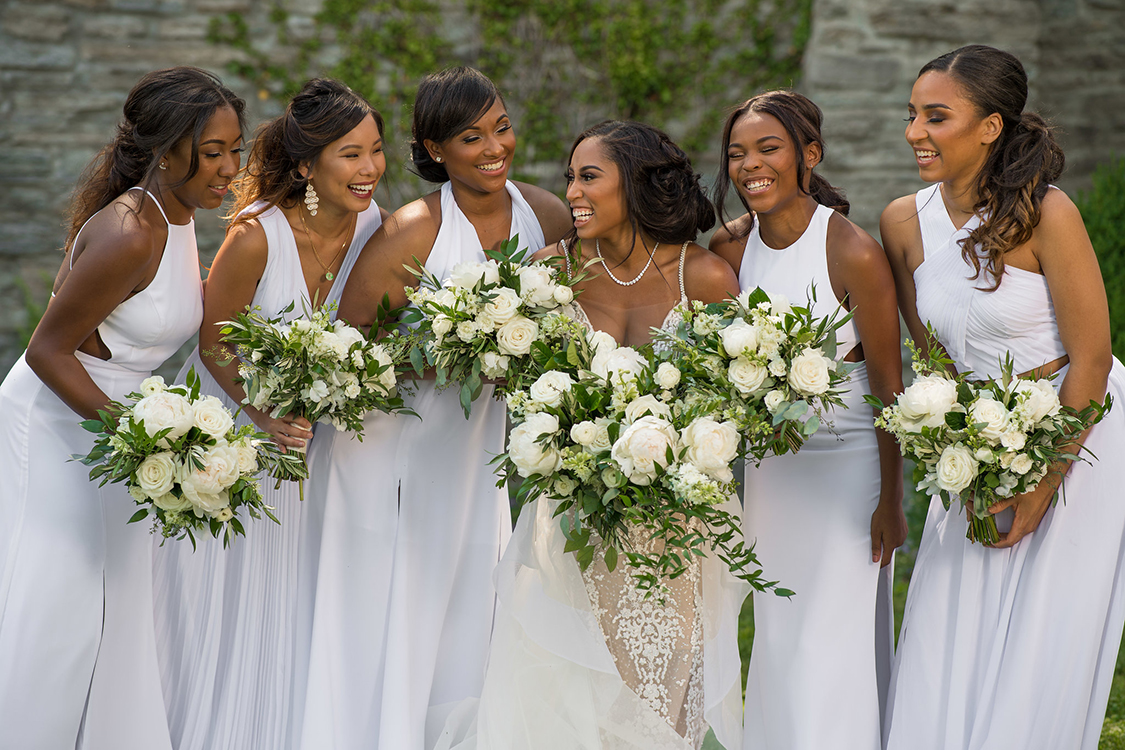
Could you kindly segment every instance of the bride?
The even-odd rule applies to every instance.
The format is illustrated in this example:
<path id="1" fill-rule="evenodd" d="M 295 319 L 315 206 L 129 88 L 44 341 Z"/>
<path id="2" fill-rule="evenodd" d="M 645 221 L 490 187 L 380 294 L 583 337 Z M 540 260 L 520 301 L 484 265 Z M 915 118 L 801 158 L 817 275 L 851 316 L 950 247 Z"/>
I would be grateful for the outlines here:
<path id="1" fill-rule="evenodd" d="M 551 499 L 542 497 L 522 509 L 512 540 L 495 574 L 499 602 L 496 629 L 480 704 L 464 704 L 450 717 L 437 748 L 625 749 L 699 749 L 710 727 L 728 748 L 740 741 L 741 694 L 736 632 L 738 611 L 747 589 L 715 558 L 696 559 L 685 574 L 671 583 L 663 607 L 636 590 L 630 570 L 624 563 L 611 572 L 599 556 L 583 573 L 572 554 L 564 552 L 565 541 Z M 579 286 L 581 303 L 574 306 L 578 319 L 632 347 L 650 342 L 653 328 L 677 326 L 680 308 L 690 300 L 720 301 L 739 292 L 731 267 L 692 240 L 715 224 L 714 213 L 685 154 L 661 131 L 639 123 L 611 121 L 594 126 L 579 136 L 570 154 L 567 196 L 575 225 L 567 239 L 541 250 L 537 257 L 562 255 L 571 270 L 601 260 Z"/>

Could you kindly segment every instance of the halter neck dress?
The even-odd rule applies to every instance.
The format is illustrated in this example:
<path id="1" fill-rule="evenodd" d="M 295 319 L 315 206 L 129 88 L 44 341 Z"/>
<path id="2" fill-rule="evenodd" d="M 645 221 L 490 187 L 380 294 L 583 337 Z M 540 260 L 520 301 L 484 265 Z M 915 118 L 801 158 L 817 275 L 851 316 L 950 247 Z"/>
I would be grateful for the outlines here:
<path id="1" fill-rule="evenodd" d="M 433 380 L 419 381 L 410 405 L 422 419 L 371 414 L 362 443 L 337 437 L 316 449 L 332 453 L 310 490 L 326 498 L 308 690 L 302 731 L 305 750 L 430 748 L 451 707 L 480 693 L 493 625 L 495 597 L 491 576 L 512 528 L 507 491 L 498 487 L 488 462 L 504 448 L 505 406 L 492 398 L 494 387 L 486 386 L 466 420 L 455 388 L 438 391 Z M 458 206 L 449 182 L 440 189 L 441 226 L 424 266 L 438 279 L 447 279 L 456 263 L 486 260 L 476 229 Z M 545 238 L 535 213 L 513 182 L 505 185 L 511 200 L 511 238 L 518 235 L 520 247 L 542 248 Z"/>
<path id="2" fill-rule="evenodd" d="M 1075 463 L 1064 481 L 1065 499 L 1048 510 L 1037 530 L 1010 549 L 993 549 L 966 541 L 966 512 L 955 502 L 947 512 L 938 498 L 931 501 L 906 603 L 888 709 L 887 748 L 895 750 L 989 750 L 996 748 L 1095 750 L 1098 745 L 1125 614 L 1123 555 L 1125 548 L 1125 508 L 1120 457 L 1125 449 L 1125 369 L 1115 358 L 1108 383 L 1114 409 L 1090 432 L 1084 445 L 1100 460 Z M 915 196 L 925 261 L 914 271 L 919 316 L 936 328 L 938 338 L 960 371 L 972 370 L 978 379 L 1000 376 L 1000 359 L 1010 351 L 1018 374 L 1065 356 L 1046 277 L 1007 265 L 998 290 L 984 291 L 992 277 L 978 276 L 963 258 L 960 243 L 980 221 L 976 216 L 959 229 L 951 222 L 936 185 Z M 1054 382 L 1060 385 L 1068 369 L 1064 367 Z"/>
<path id="3" fill-rule="evenodd" d="M 155 549 L 154 572 L 158 642 L 171 735 L 176 750 L 284 750 L 293 746 L 295 726 L 300 725 L 293 708 L 302 701 L 312 615 L 315 556 L 309 553 L 309 545 L 319 546 L 319 511 L 309 497 L 302 505 L 297 484 L 261 478 L 261 492 L 281 525 L 265 519 L 246 521 L 246 534 L 224 550 L 221 539 L 200 538 L 198 550 L 185 543 L 167 543 Z M 256 217 L 267 238 L 267 261 L 250 305 L 267 317 L 276 317 L 292 303 L 294 309 L 284 316 L 290 321 L 313 310 L 293 230 L 280 208 L 259 203 L 248 207 L 245 212 L 263 211 Z M 374 202 L 357 217 L 353 238 L 323 304 L 338 303 L 346 280 L 364 244 L 381 224 L 380 209 Z M 191 367 L 201 379 L 200 394 L 217 396 L 232 413 L 239 409 L 205 367 L 197 347 L 176 378 L 182 383 Z M 332 427 L 318 424 L 309 456 L 310 473 L 319 471 L 319 454 L 312 448 Z M 243 413 L 235 421 L 240 425 L 252 423 Z"/>
<path id="4" fill-rule="evenodd" d="M 100 487 L 88 478 L 89 468 L 70 459 L 73 454 L 88 454 L 94 437 L 79 426 L 81 419 L 34 374 L 22 356 L 0 386 L 0 474 L 6 478 L 0 492 L 0 649 L 0 748 L 7 750 L 50 750 L 76 747 L 82 750 L 167 750 L 171 748 L 161 691 L 152 611 L 151 540 L 148 522 L 127 524 L 137 507 L 120 483 Z M 167 238 L 156 274 L 148 286 L 119 304 L 96 329 L 112 356 L 104 361 L 81 352 L 74 353 L 96 384 L 113 400 L 122 400 L 197 331 L 203 313 L 194 221 L 184 225 L 167 224 Z"/>
<path id="5" fill-rule="evenodd" d="M 865 361 L 853 368 L 842 406 L 827 414 L 831 427 L 823 426 L 797 453 L 767 457 L 757 466 L 748 461 L 745 472 L 744 533 L 752 541 L 766 576 L 797 593 L 789 599 L 767 594 L 754 596 L 754 645 L 747 679 L 744 747 L 765 750 L 811 750 L 830 747 L 840 750 L 879 750 L 882 706 L 893 652 L 892 566 L 883 569 L 871 560 L 871 516 L 878 504 L 881 488 L 879 458 L 871 408 L 862 399 L 870 392 Z M 775 249 L 763 243 L 757 221 L 748 236 L 738 278 L 742 290 L 759 287 L 772 294 L 784 294 L 793 304 L 804 305 L 815 287 L 814 316 L 829 316 L 838 305 L 827 268 L 827 233 L 834 210 L 820 204 L 802 235 L 788 247 Z M 860 342 L 854 320 L 837 330 L 838 356 L 844 356 Z"/>

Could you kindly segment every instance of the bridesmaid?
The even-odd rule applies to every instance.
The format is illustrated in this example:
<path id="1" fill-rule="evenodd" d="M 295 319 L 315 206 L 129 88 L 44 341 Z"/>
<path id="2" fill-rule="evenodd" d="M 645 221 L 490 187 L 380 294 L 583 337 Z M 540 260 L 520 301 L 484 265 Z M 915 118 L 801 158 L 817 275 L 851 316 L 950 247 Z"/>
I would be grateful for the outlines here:
<path id="1" fill-rule="evenodd" d="M 1050 184 L 1062 171 L 1064 155 L 1041 117 L 1025 110 L 1028 80 L 1020 62 L 1008 52 L 973 44 L 936 58 L 921 69 L 910 96 L 906 133 L 922 178 L 936 185 L 892 202 L 882 215 L 881 230 L 895 275 L 903 316 L 916 343 L 925 347 L 925 323 L 933 324 L 939 341 L 960 371 L 972 370 L 979 379 L 999 376 L 1001 356 L 1012 353 L 1016 372 L 1056 373 L 1061 402 L 1079 408 L 1110 393 L 1116 404 L 1104 420 L 1085 434 L 1085 447 L 1101 460 L 1060 465 L 1034 491 L 994 505 L 993 512 L 1013 507 L 1014 521 L 995 549 L 967 542 L 965 510 L 931 502 L 907 600 L 889 709 L 887 748 L 915 750 L 1011 747 L 1034 750 L 1097 749 L 1125 615 L 1122 558 L 1125 524 L 1120 457 L 1125 449 L 1125 368 L 1112 356 L 1106 297 L 1096 257 L 1072 200 Z M 1065 503 L 1051 504 L 1057 488 L 1065 492 Z"/>
<path id="2" fill-rule="evenodd" d="M 428 748 L 451 706 L 481 692 L 496 598 L 490 578 L 511 529 L 507 493 L 498 487 L 487 463 L 502 450 L 505 411 L 486 388 L 466 422 L 454 388 L 438 392 L 432 379 L 420 382 L 412 406 L 421 418 L 372 416 L 363 443 L 338 439 L 322 449 L 332 453 L 328 469 L 313 481 L 314 496 L 326 495 L 308 696 L 303 733 L 305 748 Z M 440 280 L 447 277 L 456 263 L 485 260 L 484 250 L 518 234 L 521 246 L 536 248 L 558 240 L 570 226 L 569 215 L 558 198 L 536 187 L 507 180 L 517 140 L 503 99 L 491 80 L 472 68 L 457 67 L 426 77 L 418 88 L 413 117 L 412 161 L 421 176 L 442 188 L 397 210 L 368 242 L 344 291 L 339 315 L 354 324 L 369 326 L 385 293 L 396 307 L 406 303 L 404 288 L 417 282 L 402 266 L 421 263 Z"/>
<path id="3" fill-rule="evenodd" d="M 899 322 L 890 264 L 877 242 L 845 217 L 850 206 L 842 193 L 813 171 L 824 157 L 820 108 L 801 94 L 782 90 L 763 93 L 744 102 L 727 118 L 720 160 L 729 180 L 719 183 L 715 202 L 721 207 L 732 184 L 748 213 L 719 228 L 710 248 L 733 265 L 743 290 L 759 287 L 802 305 L 815 284 L 814 314 L 829 315 L 839 302 L 855 315 L 838 333 L 838 356 L 856 364 L 842 407 L 829 416 L 834 427 L 817 432 L 798 453 L 770 458 L 746 469 L 744 513 L 747 539 L 757 539 L 756 551 L 767 574 L 797 592 L 793 598 L 754 597 L 755 637 L 747 684 L 744 747 L 768 750 L 801 750 L 826 747 L 879 750 L 882 706 L 893 648 L 890 567 L 893 551 L 907 536 L 902 506 L 902 459 L 892 436 L 875 429 L 863 395 L 872 393 L 888 404 L 902 388 Z"/>
<path id="4" fill-rule="evenodd" d="M 294 739 L 294 704 L 302 698 L 312 605 L 313 573 L 305 569 L 308 539 L 317 537 L 316 508 L 300 503 L 297 483 L 263 481 L 263 495 L 281 522 L 255 521 L 230 549 L 208 536 L 196 552 L 187 544 L 166 544 L 156 552 L 156 601 L 164 686 L 173 741 L 178 750 L 287 748 Z M 307 82 L 281 115 L 261 128 L 251 150 L 245 175 L 234 183 L 234 218 L 209 274 L 199 346 L 179 375 L 181 381 L 190 366 L 202 377 L 201 393 L 219 396 L 233 412 L 243 400 L 234 351 L 220 341 L 219 324 L 250 306 L 273 318 L 291 305 L 290 320 L 319 304 L 335 302 L 362 246 L 382 222 L 383 210 L 372 201 L 373 190 L 385 170 L 383 119 L 365 99 L 337 80 L 317 79 Z M 284 446 L 301 450 L 313 433 L 306 419 L 289 416 L 277 418 L 245 405 L 237 423 L 252 422 Z"/>
<path id="5" fill-rule="evenodd" d="M 7 750 L 49 750 L 73 747 L 102 750 L 166 750 L 172 748 L 161 694 L 152 611 L 151 538 L 145 524 L 126 524 L 136 508 L 121 484 L 100 488 L 88 479 L 88 468 L 69 458 L 89 451 L 93 439 L 78 424 L 132 391 L 197 330 L 203 308 L 193 219 L 196 209 L 218 209 L 240 166 L 244 103 L 214 76 L 200 69 L 181 67 L 149 73 L 129 93 L 115 139 L 92 162 L 75 193 L 63 263 L 55 282 L 53 297 L 27 348 L 0 387 L 0 472 L 6 479 L 0 494 L 0 686 L 0 748 Z"/>

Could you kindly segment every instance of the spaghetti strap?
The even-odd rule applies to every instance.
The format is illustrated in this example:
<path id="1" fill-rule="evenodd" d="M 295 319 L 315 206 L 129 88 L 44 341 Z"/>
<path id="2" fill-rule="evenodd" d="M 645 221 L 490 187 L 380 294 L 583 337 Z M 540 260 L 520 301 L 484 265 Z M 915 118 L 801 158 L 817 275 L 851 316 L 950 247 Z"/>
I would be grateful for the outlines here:
<path id="1" fill-rule="evenodd" d="M 153 200 L 165 220 L 166 224 L 172 225 L 166 214 L 157 196 L 152 193 L 152 192 L 141 186 L 135 186 L 128 189 L 129 190 L 141 190 Z"/>

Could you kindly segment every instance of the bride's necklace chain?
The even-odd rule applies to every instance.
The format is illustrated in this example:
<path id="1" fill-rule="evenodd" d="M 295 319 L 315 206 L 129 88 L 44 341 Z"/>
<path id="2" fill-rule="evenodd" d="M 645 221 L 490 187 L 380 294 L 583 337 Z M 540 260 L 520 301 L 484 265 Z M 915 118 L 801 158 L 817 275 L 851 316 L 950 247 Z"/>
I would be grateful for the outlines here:
<path id="1" fill-rule="evenodd" d="M 356 218 L 353 214 L 353 227 L 345 234 L 345 238 L 340 248 L 331 259 L 327 265 L 323 262 L 316 248 L 304 217 L 303 211 L 299 206 L 298 214 L 305 233 L 316 260 L 324 272 L 322 280 L 333 281 L 336 275 L 330 269 L 350 242 L 354 231 L 354 225 Z"/>
<path id="2" fill-rule="evenodd" d="M 657 248 L 660 243 L 656 243 L 644 267 L 638 275 L 633 279 L 629 281 L 622 281 L 613 275 L 600 251 L 600 240 L 595 238 L 595 247 L 597 256 L 601 260 L 604 269 L 609 278 L 621 286 L 631 286 L 638 282 L 643 276 L 652 263 Z"/>

